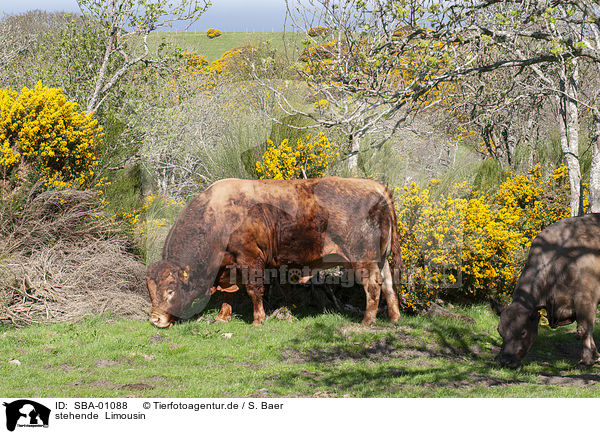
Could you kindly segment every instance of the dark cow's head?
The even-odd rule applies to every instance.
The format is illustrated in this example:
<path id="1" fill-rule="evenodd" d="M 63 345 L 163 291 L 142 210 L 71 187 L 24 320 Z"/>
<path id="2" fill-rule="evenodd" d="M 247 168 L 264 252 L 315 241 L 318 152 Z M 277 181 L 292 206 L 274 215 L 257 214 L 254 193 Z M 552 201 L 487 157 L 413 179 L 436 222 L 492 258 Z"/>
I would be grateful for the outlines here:
<path id="1" fill-rule="evenodd" d="M 519 303 L 512 303 L 507 306 L 502 306 L 499 302 L 494 299 L 490 299 L 490 303 L 493 309 L 500 317 L 498 331 L 503 340 L 503 343 L 499 357 L 499 360 L 502 365 L 514 368 L 520 366 L 522 360 L 531 348 L 537 336 L 538 330 L 538 325 L 540 316 L 538 311 L 529 309 Z"/>
<path id="2" fill-rule="evenodd" d="M 150 265 L 147 272 L 146 282 L 152 304 L 152 310 L 149 321 L 157 327 L 162 328 L 170 326 L 181 317 L 186 310 L 190 307 L 197 295 L 190 288 L 190 268 L 186 265 L 180 266 L 164 260 Z"/>

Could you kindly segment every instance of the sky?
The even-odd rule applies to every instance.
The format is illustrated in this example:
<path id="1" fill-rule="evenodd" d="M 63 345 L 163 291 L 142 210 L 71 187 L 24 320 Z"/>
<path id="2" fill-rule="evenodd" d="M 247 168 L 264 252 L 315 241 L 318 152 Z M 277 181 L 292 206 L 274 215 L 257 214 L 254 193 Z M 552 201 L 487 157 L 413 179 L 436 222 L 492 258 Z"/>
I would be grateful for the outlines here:
<path id="1" fill-rule="evenodd" d="M 285 0 L 212 0 L 212 5 L 189 30 L 204 31 L 211 27 L 227 32 L 240 31 L 282 31 L 285 14 Z M 14 14 L 36 9 L 52 11 L 80 12 L 76 0 L 0 0 L 0 14 L 5 13 Z"/>

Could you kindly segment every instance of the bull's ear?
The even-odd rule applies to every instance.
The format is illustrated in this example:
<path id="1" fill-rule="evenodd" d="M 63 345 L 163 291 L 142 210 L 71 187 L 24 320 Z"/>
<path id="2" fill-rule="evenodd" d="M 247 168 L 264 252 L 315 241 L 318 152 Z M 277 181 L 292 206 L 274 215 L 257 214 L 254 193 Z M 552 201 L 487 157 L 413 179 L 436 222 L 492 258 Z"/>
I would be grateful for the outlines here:
<path id="1" fill-rule="evenodd" d="M 490 305 L 493 311 L 498 315 L 500 315 L 505 308 L 507 306 L 502 305 L 496 298 L 490 296 L 489 301 Z"/>
<path id="2" fill-rule="evenodd" d="M 530 314 L 530 320 L 533 321 L 538 322 L 541 316 L 539 310 L 535 309 Z"/>
<path id="3" fill-rule="evenodd" d="M 186 265 L 180 267 L 179 274 L 179 278 L 183 283 L 187 285 L 189 281 L 189 277 L 190 267 Z"/>

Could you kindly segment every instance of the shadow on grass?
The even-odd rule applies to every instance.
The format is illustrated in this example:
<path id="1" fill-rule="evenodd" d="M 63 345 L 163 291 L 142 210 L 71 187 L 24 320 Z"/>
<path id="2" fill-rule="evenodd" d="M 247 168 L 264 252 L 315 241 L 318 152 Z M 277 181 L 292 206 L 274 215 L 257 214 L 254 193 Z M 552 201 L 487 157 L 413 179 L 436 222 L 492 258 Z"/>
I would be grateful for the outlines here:
<path id="1" fill-rule="evenodd" d="M 299 319 L 310 317 L 327 312 L 336 312 L 354 323 L 362 321 L 366 302 L 364 288 L 359 285 L 348 287 L 324 285 L 298 284 L 281 286 L 267 285 L 263 299 L 264 309 L 268 315 L 280 307 L 287 307 L 293 310 L 293 315 Z M 232 309 L 234 313 L 246 322 L 253 323 L 253 308 L 250 298 L 243 289 L 233 294 L 233 300 Z M 224 299 L 224 294 L 216 293 L 209 301 L 206 310 L 214 309 L 219 310 Z M 377 318 L 382 319 L 387 318 L 385 302 L 381 296 L 379 312 Z"/>
<path id="2" fill-rule="evenodd" d="M 499 320 L 490 312 L 480 312 L 479 325 L 436 316 L 404 315 L 398 324 L 388 323 L 386 313 L 379 311 L 377 325 L 370 327 L 361 326 L 362 313 L 337 309 L 331 296 L 325 291 L 310 293 L 308 286 L 290 287 L 293 296 L 286 299 L 267 293 L 265 306 L 268 313 L 282 306 L 294 307 L 293 314 L 300 319 L 318 317 L 301 328 L 279 349 L 279 358 L 291 368 L 268 379 L 273 390 L 288 391 L 293 383 L 305 395 L 312 395 L 316 392 L 334 396 L 463 396 L 474 390 L 495 388 L 502 397 L 511 386 L 529 386 L 530 397 L 547 386 L 589 386 L 594 390 L 600 383 L 600 366 L 586 368 L 578 365 L 582 345 L 574 333 L 574 325 L 553 330 L 540 325 L 539 335 L 532 349 L 524 360 L 522 370 L 503 369 L 496 360 L 502 341 L 495 329 Z M 361 287 L 333 289 L 338 306 L 342 303 L 363 309 L 364 293 Z M 233 310 L 249 324 L 252 320 L 252 306 L 246 294 L 240 291 L 237 295 Z M 322 311 L 337 312 L 338 321 L 327 316 L 317 317 Z M 210 302 L 216 308 L 220 307 L 221 297 L 216 297 Z M 299 306 L 294 303 L 301 299 L 309 301 Z M 593 335 L 598 342 L 600 331 L 596 331 Z M 312 295 L 322 300 L 310 301 Z"/>
<path id="3" fill-rule="evenodd" d="M 524 360 L 524 363 L 531 362 L 537 362 L 547 366 L 551 365 L 562 364 L 563 367 L 567 365 L 576 366 L 581 356 L 582 348 L 582 343 L 575 331 L 575 324 L 570 326 L 560 327 L 554 330 L 546 326 L 540 326 L 538 336 L 531 350 Z M 600 342 L 600 330 L 597 326 L 593 335 L 596 342 Z"/>
<path id="4" fill-rule="evenodd" d="M 534 386 L 533 391 L 548 385 L 565 386 L 600 386 L 600 374 L 593 371 L 599 367 L 585 368 L 578 366 L 580 344 L 569 329 L 560 330 L 541 329 L 538 339 L 524 363 L 523 370 L 502 369 L 495 359 L 500 348 L 501 340 L 494 330 L 482 330 L 471 324 L 439 319 L 414 316 L 399 325 L 384 324 L 372 327 L 350 326 L 340 327 L 333 323 L 317 322 L 294 337 L 280 353 L 282 360 L 294 364 L 303 364 L 303 370 L 284 373 L 270 379 L 275 388 L 289 389 L 289 385 L 302 383 L 307 391 L 320 391 L 337 396 L 451 396 L 464 395 L 475 389 L 502 388 L 513 386 Z M 499 395 L 506 393 L 499 390 Z"/>

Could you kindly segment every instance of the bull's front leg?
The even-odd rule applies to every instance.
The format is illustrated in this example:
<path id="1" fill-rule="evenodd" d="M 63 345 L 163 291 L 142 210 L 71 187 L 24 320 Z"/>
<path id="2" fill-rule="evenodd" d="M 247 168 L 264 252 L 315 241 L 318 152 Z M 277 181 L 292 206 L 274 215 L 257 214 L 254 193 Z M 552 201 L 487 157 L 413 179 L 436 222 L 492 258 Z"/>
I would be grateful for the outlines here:
<path id="1" fill-rule="evenodd" d="M 262 282 L 254 282 L 246 284 L 246 290 L 248 294 L 252 300 L 253 304 L 253 326 L 259 326 L 263 324 L 265 320 L 266 316 L 263 306 L 263 302 L 264 286 Z"/>
<path id="2" fill-rule="evenodd" d="M 588 366 L 592 365 L 599 360 L 600 356 L 596 348 L 593 336 L 593 329 L 596 313 L 597 305 L 589 300 L 579 300 L 575 303 L 577 327 L 577 335 L 581 338 L 583 347 L 581 359 L 579 363 Z"/>
<path id="3" fill-rule="evenodd" d="M 254 256 L 259 258 L 258 260 L 250 262 L 242 262 L 242 267 L 245 271 L 242 277 L 242 281 L 248 294 L 252 300 L 253 306 L 253 325 L 258 326 L 264 323 L 266 316 L 263 305 L 265 269 L 264 262 L 257 253 Z"/>
<path id="4" fill-rule="evenodd" d="M 218 315 L 215 319 L 216 322 L 226 322 L 230 321 L 232 312 L 233 294 L 228 292 L 224 294 L 224 300 L 222 306 Z"/>

